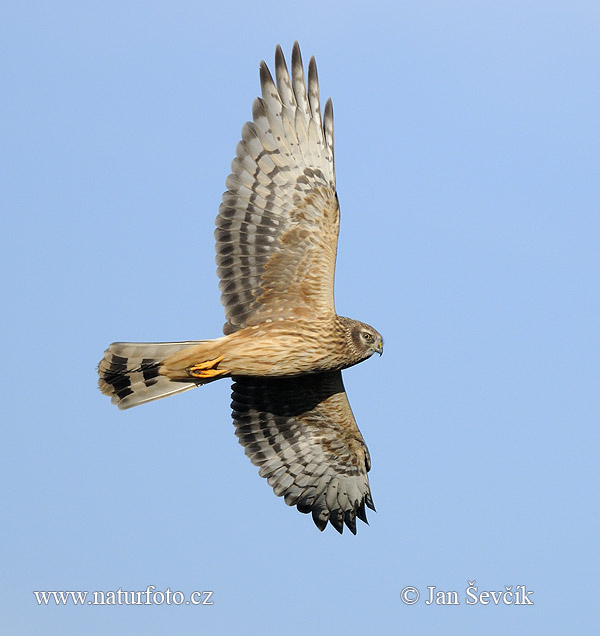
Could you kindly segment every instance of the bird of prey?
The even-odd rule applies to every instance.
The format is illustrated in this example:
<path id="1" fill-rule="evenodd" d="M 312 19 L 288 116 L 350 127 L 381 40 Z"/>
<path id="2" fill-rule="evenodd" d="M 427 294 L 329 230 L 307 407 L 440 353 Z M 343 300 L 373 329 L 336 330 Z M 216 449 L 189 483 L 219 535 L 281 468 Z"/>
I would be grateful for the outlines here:
<path id="1" fill-rule="evenodd" d="M 334 306 L 334 275 L 340 214 L 335 186 L 332 101 L 326 101 L 322 117 L 315 57 L 310 60 L 306 80 L 298 42 L 293 46 L 290 75 L 280 46 L 276 48 L 274 80 L 264 60 L 260 66 L 261 95 L 252 106 L 253 121 L 245 123 L 216 220 L 216 263 L 226 320 L 223 337 L 209 340 L 159 343 L 112 343 L 99 364 L 99 388 L 122 410 L 224 378 L 232 378 L 232 414 L 238 438 L 251 462 L 259 467 L 259 472 L 286 503 L 310 514 L 320 531 L 329 523 L 341 534 L 345 525 L 356 534 L 356 517 L 367 523 L 365 506 L 374 510 L 367 474 L 370 469 L 370 455 L 357 426 L 344 389 L 341 371 L 383 351 L 382 337 L 371 325 L 337 315 Z"/>

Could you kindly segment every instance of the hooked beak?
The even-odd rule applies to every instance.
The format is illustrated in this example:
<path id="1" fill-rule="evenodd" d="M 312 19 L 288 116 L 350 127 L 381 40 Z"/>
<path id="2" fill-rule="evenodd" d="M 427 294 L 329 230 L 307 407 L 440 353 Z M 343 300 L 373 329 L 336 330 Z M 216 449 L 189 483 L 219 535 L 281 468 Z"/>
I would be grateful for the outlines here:
<path id="1" fill-rule="evenodd" d="M 378 341 L 376 344 L 375 351 L 381 356 L 383 353 L 383 339 L 381 338 L 380 337 Z"/>

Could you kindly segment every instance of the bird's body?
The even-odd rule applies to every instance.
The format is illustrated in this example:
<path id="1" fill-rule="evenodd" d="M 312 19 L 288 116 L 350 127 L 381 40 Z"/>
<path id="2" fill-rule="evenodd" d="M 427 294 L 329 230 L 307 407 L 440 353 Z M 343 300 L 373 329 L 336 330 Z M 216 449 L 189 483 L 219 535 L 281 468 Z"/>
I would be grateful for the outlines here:
<path id="1" fill-rule="evenodd" d="M 341 533 L 344 523 L 355 533 L 355 516 L 366 521 L 365 506 L 373 507 L 366 473 L 370 467 L 369 455 L 353 417 L 342 383 L 341 370 L 382 352 L 382 338 L 376 330 L 361 322 L 337 315 L 334 308 L 333 283 L 339 226 L 339 213 L 333 162 L 333 111 L 329 100 L 322 120 L 315 60 L 309 64 L 308 91 L 297 42 L 293 48 L 291 78 L 280 48 L 276 48 L 276 85 L 263 61 L 261 68 L 262 97 L 253 104 L 254 121 L 245 124 L 216 222 L 217 266 L 226 318 L 223 337 L 210 340 L 166 343 L 112 343 L 99 365 L 99 388 L 121 408 L 128 408 L 230 376 L 234 381 L 232 406 L 236 432 L 248 455 L 280 496 L 303 512 L 310 512 L 320 530 L 330 521 Z"/>
<path id="2" fill-rule="evenodd" d="M 375 348 L 367 351 L 355 346 L 356 333 L 371 328 L 363 323 L 344 317 L 333 315 L 324 320 L 281 320 L 250 326 L 216 339 L 181 343 L 181 349 L 173 351 L 179 343 L 159 343 L 171 346 L 163 354 L 152 350 L 158 343 L 113 343 L 106 352 L 99 366 L 101 391 L 112 396 L 114 402 L 123 409 L 163 397 L 162 390 L 153 380 L 159 376 L 184 384 L 193 383 L 188 388 L 230 376 L 287 377 L 329 371 L 338 371 L 362 361 L 381 348 L 381 340 L 375 340 Z M 130 359 L 135 352 L 140 360 L 139 367 L 155 367 L 156 374 L 146 373 L 146 392 L 132 392 L 130 385 L 118 386 L 122 379 L 119 367 L 123 359 Z M 129 364 L 129 373 L 137 369 Z"/>

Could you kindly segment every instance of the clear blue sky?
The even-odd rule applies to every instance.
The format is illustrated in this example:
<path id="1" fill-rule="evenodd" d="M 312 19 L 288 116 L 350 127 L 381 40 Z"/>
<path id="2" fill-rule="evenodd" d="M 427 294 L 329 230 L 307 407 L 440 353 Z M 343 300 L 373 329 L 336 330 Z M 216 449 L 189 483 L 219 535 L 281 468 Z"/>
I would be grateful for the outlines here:
<path id="1" fill-rule="evenodd" d="M 597 631 L 598 516 L 600 143 L 600 10 L 596 2 L 450 2 L 322 3 L 308 2 L 4 2 L 0 11 L 0 113 L 3 299 L 3 503 L 0 631 L 4 634 L 541 634 L 583 634 Z M 96 389 L 96 363 L 111 340 L 178 340 L 217 337 L 223 322 L 214 263 L 213 224 L 236 143 L 259 89 L 258 64 L 264 58 L 271 64 L 278 41 L 288 55 L 296 38 L 306 59 L 317 56 L 323 97 L 333 96 L 336 120 L 336 166 L 342 218 L 336 290 L 338 312 L 372 323 L 385 337 L 386 353 L 344 373 L 351 404 L 372 455 L 371 485 L 377 510 L 357 534 L 317 531 L 309 518 L 282 504 L 246 458 L 232 431 L 227 381 L 121 413 Z M 37 607 L 33 590 L 144 590 L 150 585 L 175 591 L 214 590 L 213 607 Z M 534 606 L 467 606 L 465 592 L 469 579 L 483 592 L 524 585 L 533 592 Z M 427 586 L 459 591 L 460 606 L 425 606 Z M 402 604 L 400 590 L 412 584 L 424 595 L 415 606 Z"/>

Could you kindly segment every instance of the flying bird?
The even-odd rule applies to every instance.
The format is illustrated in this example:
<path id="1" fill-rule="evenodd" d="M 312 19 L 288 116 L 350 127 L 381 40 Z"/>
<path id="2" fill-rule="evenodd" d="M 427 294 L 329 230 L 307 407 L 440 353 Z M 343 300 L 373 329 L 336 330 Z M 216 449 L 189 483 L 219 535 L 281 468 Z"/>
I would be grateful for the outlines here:
<path id="1" fill-rule="evenodd" d="M 367 475 L 371 465 L 368 449 L 357 426 L 344 389 L 341 371 L 383 351 L 383 337 L 370 325 L 337 315 L 334 306 L 334 275 L 340 214 L 335 184 L 332 100 L 328 99 L 322 114 L 315 57 L 309 61 L 307 82 L 298 43 L 293 46 L 290 75 L 280 46 L 276 48 L 274 80 L 264 60 L 260 66 L 261 95 L 252 106 L 253 121 L 244 124 L 216 221 L 216 263 L 226 320 L 222 337 L 210 340 L 156 343 L 112 343 L 99 364 L 99 388 L 122 410 L 224 378 L 232 378 L 232 414 L 238 438 L 249 458 L 277 494 L 301 512 L 310 513 L 320 531 L 329 523 L 341 533 L 345 525 L 356 534 L 356 517 L 367 523 L 365 507 L 374 508 Z"/>

